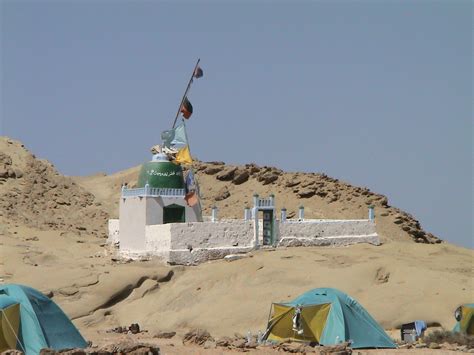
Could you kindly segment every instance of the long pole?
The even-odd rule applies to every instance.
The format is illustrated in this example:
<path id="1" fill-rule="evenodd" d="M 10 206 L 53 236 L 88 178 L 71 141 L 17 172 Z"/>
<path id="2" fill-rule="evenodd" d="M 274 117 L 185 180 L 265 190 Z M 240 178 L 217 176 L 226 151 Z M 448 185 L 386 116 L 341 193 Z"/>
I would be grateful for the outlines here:
<path id="1" fill-rule="evenodd" d="M 194 75 L 198 66 L 200 62 L 200 58 L 198 58 L 198 59 L 192 73 L 184 94 L 182 98 L 175 117 L 172 128 L 174 128 L 176 124 L 178 118 L 184 101 L 187 95 L 194 77 Z M 187 135 L 184 119 L 182 119 L 182 120 L 184 127 L 184 132 L 189 152 L 189 154 L 191 154 L 189 142 Z M 202 215 L 202 210 L 201 203 L 200 199 L 198 197 L 198 208 Z M 196 192 L 199 197 L 199 189 L 197 183 L 197 181 L 195 181 L 196 186 L 197 190 Z M 192 166 L 188 170 L 193 171 Z"/>
<path id="2" fill-rule="evenodd" d="M 199 58 L 194 68 L 187 86 L 184 94 L 181 101 L 176 114 L 173 124 L 172 128 L 174 128 L 176 124 L 181 108 L 189 90 L 192 82 L 193 80 L 194 74 L 199 64 L 200 60 L 200 58 Z"/>

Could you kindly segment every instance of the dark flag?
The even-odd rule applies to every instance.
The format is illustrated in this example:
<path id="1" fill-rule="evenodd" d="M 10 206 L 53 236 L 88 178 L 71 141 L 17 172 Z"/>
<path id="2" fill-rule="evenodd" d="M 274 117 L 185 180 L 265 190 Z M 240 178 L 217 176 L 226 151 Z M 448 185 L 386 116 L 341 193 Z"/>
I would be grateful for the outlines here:
<path id="1" fill-rule="evenodd" d="M 182 104 L 180 111 L 182 114 L 184 118 L 189 119 L 191 116 L 193 112 L 193 107 L 192 105 L 187 98 L 188 97 L 185 97 Z"/>
<path id="2" fill-rule="evenodd" d="M 198 66 L 195 70 L 193 75 L 195 78 L 199 78 L 203 76 L 203 70 Z"/>

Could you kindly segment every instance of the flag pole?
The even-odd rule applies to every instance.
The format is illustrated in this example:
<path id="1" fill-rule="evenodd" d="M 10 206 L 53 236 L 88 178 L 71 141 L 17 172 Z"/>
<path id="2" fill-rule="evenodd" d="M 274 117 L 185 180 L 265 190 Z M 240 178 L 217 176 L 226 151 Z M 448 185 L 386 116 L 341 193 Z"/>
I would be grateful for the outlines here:
<path id="1" fill-rule="evenodd" d="M 197 62 L 194 68 L 190 79 L 187 86 L 184 94 L 182 98 L 175 117 L 172 128 L 174 128 L 176 124 L 181 108 L 189 90 L 192 82 L 193 82 L 194 73 L 198 67 L 200 60 L 200 58 L 198 58 Z"/>

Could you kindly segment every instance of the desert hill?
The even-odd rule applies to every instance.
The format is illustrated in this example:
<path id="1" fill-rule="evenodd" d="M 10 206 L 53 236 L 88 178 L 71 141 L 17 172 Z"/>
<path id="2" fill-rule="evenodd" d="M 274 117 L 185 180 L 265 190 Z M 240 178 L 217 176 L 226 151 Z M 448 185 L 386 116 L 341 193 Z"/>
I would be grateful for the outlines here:
<path id="1" fill-rule="evenodd" d="M 288 300 L 309 289 L 319 287 L 336 287 L 352 295 L 387 329 L 397 328 L 402 323 L 422 318 L 432 325 L 451 329 L 454 324 L 453 311 L 459 304 L 471 302 L 474 291 L 473 251 L 445 243 L 423 230 L 413 217 L 389 205 L 386 197 L 320 174 L 286 173 L 274 168 L 251 165 L 235 167 L 216 163 L 197 163 L 196 167 L 206 211 L 215 203 L 220 209 L 220 216 L 241 218 L 244 205 L 249 203 L 254 192 L 264 195 L 274 192 L 278 206 L 295 212 L 299 204 L 304 204 L 307 218 L 366 218 L 368 204 L 375 204 L 379 232 L 385 242 L 382 246 L 358 245 L 349 247 L 295 248 L 254 252 L 247 258 L 231 262 L 220 260 L 193 267 L 166 266 L 157 260 L 133 262 L 117 258 L 113 250 L 106 248 L 104 238 L 108 216 L 116 217 L 119 192 L 122 183 L 134 184 L 139 168 L 133 168 L 108 176 L 102 174 L 89 177 L 64 177 L 45 161 L 37 159 L 19 142 L 0 137 L 0 282 L 23 283 L 39 289 L 54 299 L 74 321 L 84 335 L 95 342 L 101 342 L 107 329 L 137 322 L 152 335 L 159 330 L 174 330 L 181 334 L 193 327 L 205 328 L 216 336 L 262 330 L 265 326 L 271 302 Z"/>

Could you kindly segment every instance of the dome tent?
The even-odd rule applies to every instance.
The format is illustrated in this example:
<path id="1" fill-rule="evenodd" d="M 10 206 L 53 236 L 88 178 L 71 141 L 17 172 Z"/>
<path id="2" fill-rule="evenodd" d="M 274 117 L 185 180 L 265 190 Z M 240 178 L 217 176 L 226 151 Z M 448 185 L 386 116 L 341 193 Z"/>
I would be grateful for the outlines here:
<path id="1" fill-rule="evenodd" d="M 457 332 L 464 333 L 470 335 L 474 335 L 474 303 L 469 304 L 465 304 L 461 306 L 456 310 L 455 315 L 457 322 L 452 332 Z"/>
<path id="2" fill-rule="evenodd" d="M 267 328 L 264 338 L 270 341 L 280 341 L 289 340 L 307 342 L 315 342 L 325 346 L 350 341 L 352 348 L 396 348 L 395 344 L 379 325 L 359 303 L 351 297 L 338 290 L 330 288 L 318 288 L 307 292 L 288 303 L 273 303 Z"/>
<path id="3" fill-rule="evenodd" d="M 0 352 L 9 349 L 17 349 L 22 351 L 27 354 L 38 354 L 42 348 L 51 348 L 57 350 L 68 348 L 83 348 L 87 347 L 87 343 L 73 324 L 60 308 L 50 299 L 35 289 L 26 286 L 14 284 L 7 284 L 5 285 L 0 285 Z"/>

